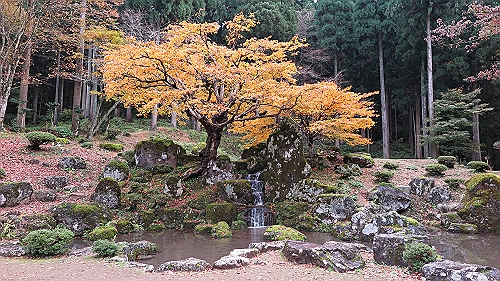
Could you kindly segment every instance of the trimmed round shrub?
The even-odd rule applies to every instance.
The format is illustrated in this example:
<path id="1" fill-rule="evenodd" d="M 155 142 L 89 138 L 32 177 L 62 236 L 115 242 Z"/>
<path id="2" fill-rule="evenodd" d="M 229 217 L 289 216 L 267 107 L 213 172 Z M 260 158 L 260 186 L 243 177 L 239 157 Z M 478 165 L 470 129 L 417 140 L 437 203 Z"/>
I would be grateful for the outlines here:
<path id="1" fill-rule="evenodd" d="M 339 174 L 341 178 L 348 179 L 350 179 L 355 176 L 359 176 L 363 174 L 362 173 L 360 166 L 356 164 L 342 164 L 335 167 L 335 171 Z"/>
<path id="2" fill-rule="evenodd" d="M 480 172 L 484 172 L 490 168 L 488 164 L 486 162 L 480 161 L 469 161 L 466 167 L 469 169 L 473 169 L 475 173 Z"/>
<path id="3" fill-rule="evenodd" d="M 5 170 L 4 169 L 0 167 L 0 179 L 2 179 L 6 178 L 7 174 Z"/>
<path id="4" fill-rule="evenodd" d="M 71 242 L 74 237 L 74 233 L 68 229 L 62 228 L 57 228 L 53 230 L 44 229 L 36 230 L 29 233 L 22 241 L 26 252 L 34 256 L 52 256 L 62 254 L 66 251 L 66 246 Z"/>
<path id="5" fill-rule="evenodd" d="M 377 171 L 373 173 L 373 175 L 375 178 L 375 182 L 380 183 L 390 183 L 390 182 L 395 174 L 391 171 L 383 170 L 379 171 Z"/>
<path id="6" fill-rule="evenodd" d="M 433 176 L 442 176 L 444 171 L 445 171 L 448 169 L 445 165 L 441 164 L 429 164 L 425 166 L 425 169 L 428 175 Z"/>
<path id="7" fill-rule="evenodd" d="M 393 162 L 386 162 L 383 164 L 383 168 L 390 170 L 397 170 L 399 167 L 399 165 Z"/>
<path id="8" fill-rule="evenodd" d="M 211 232 L 211 236 L 215 238 L 230 238 L 232 237 L 232 233 L 230 227 L 227 222 L 223 221 L 221 221 L 213 225 Z"/>
<path id="9" fill-rule="evenodd" d="M 439 257 L 434 248 L 427 244 L 420 242 L 412 242 L 405 245 L 405 249 L 403 253 L 403 259 L 409 264 L 411 269 L 414 271 L 420 272 L 425 264 L 437 261 Z"/>
<path id="10" fill-rule="evenodd" d="M 25 136 L 28 140 L 30 143 L 29 147 L 37 151 L 40 147 L 40 145 L 49 143 L 54 142 L 56 141 L 56 137 L 53 134 L 45 132 L 35 131 L 36 132 L 32 132 L 25 134 Z"/>
<path id="11" fill-rule="evenodd" d="M 461 184 L 464 184 L 464 180 L 463 179 L 455 178 L 447 178 L 443 180 L 450 188 L 455 189 L 459 189 Z"/>
<path id="12" fill-rule="evenodd" d="M 105 239 L 109 240 L 113 240 L 115 237 L 117 233 L 117 229 L 115 227 L 111 226 L 99 226 L 89 233 L 87 235 L 87 239 L 91 240 L 92 241 L 101 240 L 105 240 Z"/>
<path id="13" fill-rule="evenodd" d="M 119 245 L 116 243 L 112 241 L 104 239 L 100 239 L 102 240 L 97 240 L 93 242 L 92 249 L 95 253 L 97 253 L 98 257 L 112 257 L 117 255 L 120 249 Z"/>
<path id="14" fill-rule="evenodd" d="M 102 143 L 98 146 L 101 148 L 110 151 L 121 151 L 123 150 L 123 146 L 122 144 L 112 143 Z"/>
<path id="15" fill-rule="evenodd" d="M 445 165 L 448 169 L 449 168 L 453 169 L 457 161 L 456 157 L 452 156 L 439 156 L 437 159 L 438 163 L 441 164 Z"/>
<path id="16" fill-rule="evenodd" d="M 73 136 L 74 135 L 70 128 L 66 127 L 57 127 L 49 131 L 55 135 L 56 136 L 62 138 L 69 138 Z"/>

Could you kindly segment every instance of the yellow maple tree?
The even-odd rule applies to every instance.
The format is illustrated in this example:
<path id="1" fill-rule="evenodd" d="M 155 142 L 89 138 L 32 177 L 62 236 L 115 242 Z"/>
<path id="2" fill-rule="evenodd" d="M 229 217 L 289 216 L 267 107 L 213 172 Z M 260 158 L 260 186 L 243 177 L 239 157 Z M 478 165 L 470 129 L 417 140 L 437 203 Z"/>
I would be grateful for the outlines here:
<path id="1" fill-rule="evenodd" d="M 105 93 L 108 98 L 121 99 L 126 105 L 134 105 L 145 115 L 158 105 L 158 113 L 163 114 L 174 111 L 178 114 L 186 114 L 198 120 L 207 133 L 206 148 L 202 155 L 200 173 L 204 173 L 213 166 L 224 129 L 236 122 L 244 122 L 262 119 L 272 120 L 295 105 L 299 94 L 294 86 L 295 81 L 292 76 L 298 70 L 289 57 L 305 44 L 296 38 L 288 42 L 280 42 L 268 39 L 242 39 L 239 32 L 256 24 L 252 19 L 238 15 L 224 26 L 229 29 L 226 46 L 218 45 L 210 39 L 210 35 L 215 34 L 221 27 L 216 23 L 207 23 L 197 24 L 185 22 L 169 26 L 166 37 L 161 43 L 135 41 L 131 39 L 129 43 L 107 53 L 101 68 L 105 84 Z"/>

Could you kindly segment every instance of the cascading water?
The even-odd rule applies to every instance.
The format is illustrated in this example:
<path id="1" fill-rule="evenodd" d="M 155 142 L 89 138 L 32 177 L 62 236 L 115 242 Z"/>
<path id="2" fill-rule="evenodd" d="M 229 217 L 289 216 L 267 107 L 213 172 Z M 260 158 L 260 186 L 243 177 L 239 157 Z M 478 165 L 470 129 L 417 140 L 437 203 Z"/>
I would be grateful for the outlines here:
<path id="1" fill-rule="evenodd" d="M 246 179 L 250 182 L 253 198 L 253 207 L 247 210 L 247 222 L 249 225 L 249 227 L 262 227 L 268 225 L 274 220 L 274 216 L 272 212 L 268 208 L 264 206 L 264 182 L 260 178 L 260 171 L 259 173 L 246 175 Z"/>

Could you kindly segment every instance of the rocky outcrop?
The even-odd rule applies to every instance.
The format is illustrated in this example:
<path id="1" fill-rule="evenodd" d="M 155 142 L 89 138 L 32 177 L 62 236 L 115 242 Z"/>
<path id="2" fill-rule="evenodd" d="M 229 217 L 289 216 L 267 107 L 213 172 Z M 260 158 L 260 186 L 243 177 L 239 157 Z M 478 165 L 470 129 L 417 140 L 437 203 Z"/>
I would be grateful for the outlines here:
<path id="1" fill-rule="evenodd" d="M 37 201 L 44 202 L 53 202 L 55 201 L 57 196 L 55 191 L 50 189 L 46 189 L 48 190 L 40 190 L 34 191 L 33 195 L 33 199 Z"/>
<path id="2" fill-rule="evenodd" d="M 253 198 L 251 186 L 249 181 L 245 179 L 241 180 L 229 180 L 221 181 L 217 183 L 218 192 L 223 200 L 231 203 L 245 205 L 253 203 Z"/>
<path id="3" fill-rule="evenodd" d="M 259 250 L 256 248 L 249 248 L 245 249 L 235 249 L 231 251 L 229 255 L 232 256 L 238 256 L 247 258 L 251 258 L 255 257 L 259 254 Z"/>
<path id="4" fill-rule="evenodd" d="M 311 243 L 295 241 L 288 241 L 283 249 L 283 253 L 286 258 L 291 261 L 302 264 L 311 264 L 339 272 L 344 272 L 360 268 L 364 265 L 364 262 L 357 247 L 352 247 L 347 243 L 335 243 L 320 245 Z"/>
<path id="5" fill-rule="evenodd" d="M 424 195 L 428 194 L 428 193 L 435 185 L 435 179 L 433 178 L 417 177 L 419 178 L 414 178 L 410 183 L 410 192 L 413 194 L 421 196 Z"/>
<path id="6" fill-rule="evenodd" d="M 337 222 L 351 219 L 353 214 L 356 212 L 357 205 L 355 200 L 351 197 L 345 194 L 323 194 L 317 197 L 317 203 L 313 205 L 313 209 L 315 216 L 319 218 L 323 223 L 332 224 Z"/>
<path id="7" fill-rule="evenodd" d="M 86 163 L 84 159 L 80 157 L 76 156 L 74 157 L 70 156 L 72 157 L 65 157 L 60 160 L 58 164 L 59 167 L 63 169 L 85 169 L 86 167 Z"/>
<path id="8" fill-rule="evenodd" d="M 16 206 L 20 204 L 24 201 L 30 199 L 33 193 L 33 189 L 30 183 L 26 182 L 2 182 L 0 185 L 0 207 L 9 207 Z"/>
<path id="9" fill-rule="evenodd" d="M 412 242 L 424 242 L 424 243 L 428 240 L 427 236 L 408 235 L 396 234 L 379 234 L 374 236 L 373 243 L 373 252 L 375 261 L 388 265 L 404 266 L 408 266 L 408 264 L 403 258 L 403 253 L 405 249 L 405 245 Z"/>
<path id="10" fill-rule="evenodd" d="M 26 255 L 26 251 L 24 249 L 18 242 L 4 241 L 5 242 L 0 242 L 0 257 L 18 257 Z"/>
<path id="11" fill-rule="evenodd" d="M 249 248 L 253 249 L 253 248 L 257 249 L 260 253 L 264 253 L 268 251 L 272 251 L 281 250 L 284 248 L 285 244 L 285 242 L 283 241 L 272 241 L 270 242 L 261 242 L 251 243 L 249 244 Z"/>
<path id="12" fill-rule="evenodd" d="M 207 262 L 203 260 L 190 257 L 190 258 L 184 260 L 176 261 L 172 261 L 161 264 L 155 271 L 157 272 L 168 271 L 196 271 L 198 272 L 206 270 L 211 268 L 210 264 Z"/>
<path id="13" fill-rule="evenodd" d="M 128 243 L 123 247 L 122 252 L 127 258 L 128 261 L 131 261 L 139 259 L 145 259 L 150 257 L 158 252 L 158 245 L 152 242 L 146 241 L 145 240 L 141 241 L 132 243 Z"/>
<path id="14" fill-rule="evenodd" d="M 63 225 L 75 233 L 75 235 L 80 236 L 87 232 L 92 230 L 102 224 L 104 224 L 110 221 L 110 217 L 108 209 L 106 207 L 92 204 L 84 204 L 64 203 L 53 207 L 49 210 L 57 222 L 58 223 Z"/>
<path id="15" fill-rule="evenodd" d="M 422 269 L 423 275 L 427 281 L 500 281 L 500 272 L 498 269 L 485 266 L 455 262 L 453 261 L 445 260 L 443 261 L 435 262 L 424 265 Z"/>
<path id="16" fill-rule="evenodd" d="M 447 203 L 452 199 L 451 196 L 451 192 L 447 189 L 449 188 L 441 187 L 435 187 L 430 190 L 430 191 L 426 198 L 427 201 L 436 205 L 438 204 L 442 204 Z"/>
<path id="17" fill-rule="evenodd" d="M 112 178 L 102 178 L 99 182 L 95 189 L 94 193 L 92 194 L 92 198 L 96 204 L 100 205 L 104 205 L 111 209 L 116 209 L 120 207 L 121 191 L 120 186 L 116 180 Z"/>
<path id="18" fill-rule="evenodd" d="M 235 178 L 234 170 L 236 166 L 229 158 L 228 156 L 222 155 L 217 157 L 216 161 L 214 163 L 207 172 L 204 180 L 208 184 L 214 184 L 220 181 L 230 180 Z"/>
<path id="19" fill-rule="evenodd" d="M 478 227 L 479 232 L 495 232 L 500 233 L 500 176 L 489 173 L 485 173 L 476 175 L 466 182 L 467 191 L 462 200 L 463 207 L 457 212 L 463 220 Z"/>
<path id="20" fill-rule="evenodd" d="M 113 160 L 105 166 L 103 173 L 103 178 L 111 178 L 117 181 L 118 182 L 128 179 L 130 171 L 126 163 L 117 160 Z"/>
<path id="21" fill-rule="evenodd" d="M 351 153 L 345 156 L 344 158 L 344 162 L 350 164 L 355 164 L 362 168 L 369 168 L 373 166 L 374 162 L 370 154 L 364 153 L 358 152 L 360 153 Z"/>
<path id="22" fill-rule="evenodd" d="M 135 163 L 137 167 L 152 167 L 156 165 L 167 165 L 173 168 L 177 167 L 179 158 L 186 153 L 184 149 L 179 145 L 175 144 L 172 140 L 169 140 L 161 138 L 154 138 L 144 141 L 138 142 L 135 147 L 134 152 Z"/>
<path id="23" fill-rule="evenodd" d="M 319 195 L 325 193 L 329 193 L 336 190 L 334 187 L 325 185 L 316 180 L 312 179 L 305 179 L 293 185 L 286 196 L 287 199 L 297 201 L 311 203 L 315 203 Z"/>
<path id="24" fill-rule="evenodd" d="M 228 255 L 230 256 L 225 256 L 214 262 L 212 266 L 213 268 L 218 269 L 230 269 L 237 268 L 249 265 L 250 264 L 250 260 L 248 258 L 239 256 L 234 256 Z"/>
<path id="25" fill-rule="evenodd" d="M 406 210 L 410 207 L 411 203 L 411 197 L 399 189 L 392 186 L 376 186 L 373 190 L 368 193 L 367 198 L 368 200 L 385 207 L 389 209 L 397 212 L 401 212 Z"/>
<path id="26" fill-rule="evenodd" d="M 69 182 L 69 179 L 65 176 L 49 176 L 44 179 L 44 183 L 47 188 L 49 189 L 56 190 L 60 190 L 67 186 Z"/>
<path id="27" fill-rule="evenodd" d="M 211 203 L 213 204 L 208 204 L 206 207 L 206 217 L 209 222 L 216 223 L 220 221 L 225 221 L 229 226 L 236 218 L 237 212 L 235 207 L 234 204 L 230 203 Z"/>

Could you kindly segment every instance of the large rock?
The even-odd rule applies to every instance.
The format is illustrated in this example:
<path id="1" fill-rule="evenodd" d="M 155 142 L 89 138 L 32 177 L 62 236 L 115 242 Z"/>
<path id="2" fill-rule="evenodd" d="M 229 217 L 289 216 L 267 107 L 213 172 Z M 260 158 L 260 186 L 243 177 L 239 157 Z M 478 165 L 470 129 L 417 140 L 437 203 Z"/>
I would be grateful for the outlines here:
<path id="1" fill-rule="evenodd" d="M 59 167 L 63 169 L 85 169 L 86 167 L 86 163 L 84 159 L 78 156 L 73 157 L 73 156 L 69 157 L 65 157 L 60 160 L 58 164 Z"/>
<path id="2" fill-rule="evenodd" d="M 419 178 L 414 178 L 410 183 L 410 192 L 417 195 L 421 196 L 423 195 L 427 195 L 430 190 L 435 187 L 435 179 L 433 178 L 417 177 Z"/>
<path id="3" fill-rule="evenodd" d="M 349 247 L 348 243 L 336 243 L 320 245 L 311 243 L 296 241 L 288 241 L 283 249 L 284 256 L 289 260 L 302 264 L 311 264 L 340 272 L 344 272 L 360 268 L 364 265 L 364 262 L 357 247 Z"/>
<path id="4" fill-rule="evenodd" d="M 235 249 L 231 251 L 229 255 L 232 256 L 238 256 L 247 258 L 251 258 L 255 257 L 259 254 L 259 250 L 256 248 L 249 248 L 245 249 Z"/>
<path id="5" fill-rule="evenodd" d="M 214 262 L 215 263 L 211 266 L 214 268 L 219 269 L 230 269 L 237 268 L 249 265 L 250 264 L 250 260 L 248 258 L 239 256 L 234 256 L 228 255 L 230 256 L 225 256 Z"/>
<path id="6" fill-rule="evenodd" d="M 322 222 L 330 224 L 346 220 L 350 220 L 352 216 L 356 211 L 357 206 L 355 200 L 351 197 L 347 195 L 343 194 L 323 194 L 318 197 L 317 203 L 313 205 L 313 209 L 314 213 Z"/>
<path id="7" fill-rule="evenodd" d="M 44 183 L 45 185 L 48 189 L 59 190 L 63 188 L 68 185 L 69 181 L 69 179 L 65 176 L 49 176 L 44 179 Z"/>
<path id="8" fill-rule="evenodd" d="M 407 210 L 411 204 L 411 197 L 407 194 L 397 188 L 390 186 L 376 186 L 373 190 L 368 193 L 367 199 L 370 201 L 388 208 L 391 210 L 399 212 Z"/>
<path id="9" fill-rule="evenodd" d="M 232 221 L 236 220 L 237 211 L 233 203 L 213 203 L 211 204 L 206 205 L 206 217 L 208 221 L 212 223 L 216 223 L 220 221 L 224 221 L 230 225 L 231 225 Z"/>
<path id="10" fill-rule="evenodd" d="M 236 166 L 230 159 L 227 155 L 220 155 L 213 164 L 208 171 L 204 179 L 207 184 L 214 184 L 220 181 L 234 179 L 235 177 L 234 171 Z"/>
<path id="11" fill-rule="evenodd" d="M 94 202 L 99 205 L 104 205 L 111 209 L 116 209 L 120 207 L 121 190 L 120 186 L 117 181 L 112 178 L 102 178 L 99 182 L 95 189 L 94 193 L 92 195 Z"/>
<path id="12" fill-rule="evenodd" d="M 355 164 L 362 168 L 369 168 L 373 166 L 374 162 L 370 154 L 364 153 L 358 152 L 360 153 L 350 153 L 344 157 L 344 162 L 350 164 Z"/>
<path id="13" fill-rule="evenodd" d="M 176 144 L 171 140 L 169 140 L 162 138 L 153 138 L 148 140 L 139 142 L 136 145 L 134 151 L 135 162 L 136 166 L 141 167 L 152 167 L 155 165 L 168 165 L 174 168 L 177 167 L 177 164 L 180 157 L 186 153 L 184 149 L 180 146 Z"/>
<path id="14" fill-rule="evenodd" d="M 476 175 L 466 182 L 467 191 L 462 200 L 463 207 L 458 212 L 462 219 L 469 223 L 474 224 L 478 227 L 479 232 L 500 232 L 500 176 L 489 173 L 485 173 Z"/>
<path id="15" fill-rule="evenodd" d="M 221 181 L 217 183 L 218 191 L 224 201 L 230 202 L 236 204 L 240 204 L 245 205 L 253 203 L 253 198 L 251 185 L 249 180 L 244 179 L 242 180 L 229 180 Z"/>
<path id="16" fill-rule="evenodd" d="M 210 269 L 210 264 L 207 262 L 203 260 L 190 257 L 190 258 L 184 260 L 176 261 L 172 261 L 161 264 L 156 270 L 156 272 L 167 271 L 196 271 L 198 272 Z"/>
<path id="17" fill-rule="evenodd" d="M 302 137 L 299 131 L 292 125 L 288 122 L 282 122 L 278 130 L 269 136 L 266 142 L 254 147 L 245 150 L 242 155 L 242 159 L 247 159 L 253 157 L 262 164 L 258 165 L 266 168 L 263 173 L 266 184 L 266 198 L 270 201 L 276 202 L 286 200 L 287 195 L 295 184 L 299 183 L 309 175 L 311 171 L 311 167 L 307 164 L 303 149 Z"/>
<path id="18" fill-rule="evenodd" d="M 374 236 L 373 243 L 373 252 L 375 261 L 388 265 L 404 266 L 408 266 L 408 264 L 403 258 L 403 253 L 405 249 L 405 245 L 414 242 L 424 242 L 424 243 L 428 241 L 428 236 L 405 235 L 397 234 L 379 234 Z"/>
<path id="19" fill-rule="evenodd" d="M 53 207 L 49 210 L 57 222 L 58 223 L 63 225 L 75 233 L 75 235 L 80 236 L 102 224 L 104 224 L 110 221 L 110 215 L 108 209 L 104 206 L 89 204 L 84 204 L 64 203 Z"/>
<path id="20" fill-rule="evenodd" d="M 4 242 L 0 242 L 0 257 L 18 257 L 26 255 L 26 252 L 22 246 L 17 242 L 14 242 L 6 241 Z"/>
<path id="21" fill-rule="evenodd" d="M 156 254 L 158 251 L 158 245 L 155 243 L 147 241 L 139 241 L 132 243 L 128 243 L 123 247 L 122 252 L 127 258 L 128 261 L 133 261 L 133 260 L 149 258 L 152 255 Z"/>
<path id="22" fill-rule="evenodd" d="M 18 205 L 25 200 L 29 200 L 33 193 L 33 189 L 30 183 L 26 182 L 2 182 L 0 185 L 0 207 L 10 207 Z"/>
<path id="23" fill-rule="evenodd" d="M 283 241 L 273 241 L 269 242 L 259 242 L 251 243 L 249 244 L 249 248 L 254 249 L 254 248 L 258 250 L 260 253 L 264 253 L 270 251 L 282 250 L 284 248 L 285 244 L 285 242 Z"/>
<path id="24" fill-rule="evenodd" d="M 424 275 L 426 281 L 500 281 L 500 272 L 498 269 L 490 267 L 473 264 L 462 263 L 446 260 L 443 261 L 435 262 L 424 265 L 422 269 L 423 277 Z"/>
<path id="25" fill-rule="evenodd" d="M 290 200 L 306 202 L 311 203 L 315 203 L 317 199 L 320 194 L 327 193 L 335 191 L 335 187 L 322 184 L 318 181 L 313 179 L 304 179 L 293 185 L 286 196 L 287 199 Z"/>
<path id="26" fill-rule="evenodd" d="M 57 196 L 54 190 L 48 189 L 46 190 L 38 190 L 33 193 L 33 196 L 34 200 L 42 202 L 53 202 L 55 201 Z"/>
<path id="27" fill-rule="evenodd" d="M 435 187 L 430 190 L 430 191 L 426 198 L 427 201 L 432 203 L 436 205 L 440 204 L 447 203 L 451 200 L 451 193 L 447 188 L 443 187 Z"/>
<path id="28" fill-rule="evenodd" d="M 121 161 L 115 160 L 113 160 L 105 166 L 103 173 L 103 178 L 107 178 L 105 177 L 111 178 L 119 182 L 128 179 L 130 172 L 130 171 L 126 163 Z"/>

